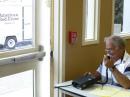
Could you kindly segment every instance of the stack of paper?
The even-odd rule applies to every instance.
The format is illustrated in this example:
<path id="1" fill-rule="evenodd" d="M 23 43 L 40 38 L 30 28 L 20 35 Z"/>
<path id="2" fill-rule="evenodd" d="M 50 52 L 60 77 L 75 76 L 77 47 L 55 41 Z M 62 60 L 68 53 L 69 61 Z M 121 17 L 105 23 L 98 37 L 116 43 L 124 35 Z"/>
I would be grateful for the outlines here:
<path id="1" fill-rule="evenodd" d="M 120 90 L 122 91 L 120 91 L 116 94 L 111 97 L 130 97 L 130 91 Z"/>
<path id="2" fill-rule="evenodd" d="M 97 86 L 92 89 L 91 89 L 89 93 L 90 93 L 99 97 L 130 97 L 130 92 L 124 90 L 124 92 L 122 88 L 120 88 L 104 85 L 106 86 L 101 87 L 103 86 Z"/>

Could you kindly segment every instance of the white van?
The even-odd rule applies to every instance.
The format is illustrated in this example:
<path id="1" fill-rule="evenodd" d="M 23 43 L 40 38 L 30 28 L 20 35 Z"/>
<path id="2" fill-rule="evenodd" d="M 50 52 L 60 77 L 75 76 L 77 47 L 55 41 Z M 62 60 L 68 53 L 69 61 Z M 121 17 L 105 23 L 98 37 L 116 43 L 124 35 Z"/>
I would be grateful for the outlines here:
<path id="1" fill-rule="evenodd" d="M 16 5 L 14 6 L 10 5 L 9 7 L 9 5 L 5 6 L 4 4 L 4 6 L 0 5 L 0 44 L 5 45 L 3 46 L 9 49 L 11 49 L 15 48 L 16 44 L 19 42 L 21 42 L 27 39 L 32 39 L 32 30 L 31 28 L 32 24 L 31 19 L 29 19 L 28 18 L 29 16 L 27 16 L 27 19 L 25 18 L 27 14 L 28 15 L 30 15 L 30 17 L 31 18 L 32 14 L 29 14 L 27 13 L 29 9 L 29 7 L 26 7 L 26 11 L 24 11 L 25 9 L 25 7 L 20 6 Z"/>

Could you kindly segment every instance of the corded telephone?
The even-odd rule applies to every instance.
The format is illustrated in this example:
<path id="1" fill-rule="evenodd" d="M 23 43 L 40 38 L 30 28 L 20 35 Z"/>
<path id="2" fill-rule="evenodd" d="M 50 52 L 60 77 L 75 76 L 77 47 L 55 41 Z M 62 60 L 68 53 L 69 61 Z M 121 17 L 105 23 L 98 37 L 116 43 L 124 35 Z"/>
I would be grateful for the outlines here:
<path id="1" fill-rule="evenodd" d="M 86 75 L 81 77 L 77 79 L 72 81 L 72 85 L 77 88 L 82 90 L 83 89 L 87 88 L 89 86 L 95 84 L 99 79 L 100 81 L 100 78 L 96 78 L 96 77 L 90 74 L 88 74 Z"/>
<path id="2" fill-rule="evenodd" d="M 88 74 L 77 79 L 72 81 L 72 85 L 77 88 L 80 89 L 84 89 L 91 85 L 96 84 L 94 83 L 102 84 L 103 85 L 107 83 L 108 79 L 108 68 L 106 68 L 106 81 L 104 82 L 97 82 L 102 79 L 101 78 L 93 76 L 93 75 L 88 73 Z M 110 57 L 111 56 L 107 55 L 107 58 L 110 59 Z"/>

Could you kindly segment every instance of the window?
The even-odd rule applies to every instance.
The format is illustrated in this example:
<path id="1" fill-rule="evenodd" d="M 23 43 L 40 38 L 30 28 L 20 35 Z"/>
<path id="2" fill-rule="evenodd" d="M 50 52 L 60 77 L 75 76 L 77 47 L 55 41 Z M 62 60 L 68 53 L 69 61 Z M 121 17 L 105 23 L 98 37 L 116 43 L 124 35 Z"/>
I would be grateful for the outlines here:
<path id="1" fill-rule="evenodd" d="M 34 75 L 33 77 L 33 72 L 34 71 L 31 70 L 23 72 L 8 76 L 1 78 L 0 79 L 0 86 L 1 84 L 0 91 L 0 97 L 34 97 L 33 94 L 33 82 L 34 84 L 33 79 Z"/>
<path id="2" fill-rule="evenodd" d="M 95 43 L 98 43 L 98 40 L 99 36 L 98 38 L 99 34 L 98 36 L 99 32 L 98 34 L 99 26 L 99 6 L 100 8 L 99 4 L 100 0 L 83 0 L 83 30 L 82 43 L 83 45 Z"/>
<path id="3" fill-rule="evenodd" d="M 130 1 L 130 0 L 114 0 L 114 21 L 113 34 L 128 37 L 130 36 L 130 11 L 128 10 L 130 7 L 129 5 Z"/>
<path id="4" fill-rule="evenodd" d="M 34 34 L 33 31 L 35 31 L 34 22 L 35 22 L 34 15 L 34 8 L 35 8 L 34 4 L 34 0 L 0 0 L 0 29 L 1 33 L 0 38 L 0 51 L 4 51 L 15 50 L 26 48 L 34 46 L 34 41 L 32 41 L 34 37 L 33 38 Z"/>

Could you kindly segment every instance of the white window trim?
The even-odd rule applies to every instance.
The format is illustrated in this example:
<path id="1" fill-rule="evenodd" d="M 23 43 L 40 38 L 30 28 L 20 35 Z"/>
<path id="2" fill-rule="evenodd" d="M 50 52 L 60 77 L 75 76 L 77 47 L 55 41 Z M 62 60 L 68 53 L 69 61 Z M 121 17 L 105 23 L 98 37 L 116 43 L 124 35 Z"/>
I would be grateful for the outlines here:
<path id="1" fill-rule="evenodd" d="M 125 33 L 115 34 L 114 32 L 111 34 L 119 36 L 125 39 L 130 39 L 130 33 L 127 33 L 123 32 Z"/>
<path id="2" fill-rule="evenodd" d="M 99 43 L 99 29 L 100 21 L 99 23 L 100 19 L 100 0 L 94 0 L 95 5 L 94 8 L 94 31 L 93 29 L 94 33 L 93 31 L 94 35 L 94 39 L 85 39 L 85 33 L 87 33 L 86 30 L 87 28 L 86 27 L 87 23 L 85 22 L 87 18 L 85 11 L 86 13 L 86 0 L 83 0 L 83 26 L 82 39 L 82 45 L 86 45 L 91 44 Z"/>

